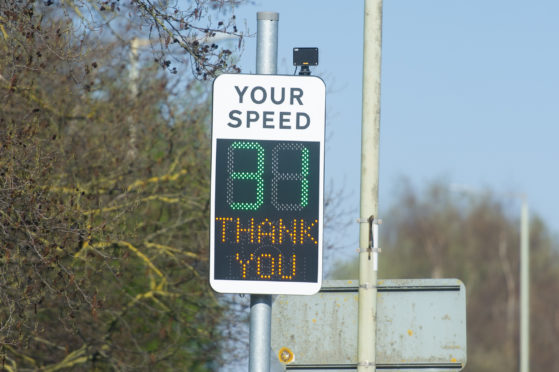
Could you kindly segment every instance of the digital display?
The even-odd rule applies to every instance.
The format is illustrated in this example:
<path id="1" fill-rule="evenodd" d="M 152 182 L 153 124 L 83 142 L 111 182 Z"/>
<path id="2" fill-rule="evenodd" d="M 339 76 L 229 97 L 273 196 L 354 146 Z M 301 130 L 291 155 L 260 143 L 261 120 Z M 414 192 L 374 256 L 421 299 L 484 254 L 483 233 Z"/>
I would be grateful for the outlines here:
<path id="1" fill-rule="evenodd" d="M 305 282 L 316 282 L 318 274 L 319 214 L 319 188 L 320 142 L 229 139 L 216 139 L 215 187 L 215 219 L 214 223 L 215 241 L 214 278 L 226 280 L 290 281 Z"/>
<path id="2" fill-rule="evenodd" d="M 216 291 L 222 293 L 279 294 L 312 295 L 320 290 L 322 279 L 322 241 L 325 111 L 325 84 L 320 78 L 311 76 L 221 74 L 213 83 L 212 130 L 211 206 L 210 215 L 210 285 Z"/>

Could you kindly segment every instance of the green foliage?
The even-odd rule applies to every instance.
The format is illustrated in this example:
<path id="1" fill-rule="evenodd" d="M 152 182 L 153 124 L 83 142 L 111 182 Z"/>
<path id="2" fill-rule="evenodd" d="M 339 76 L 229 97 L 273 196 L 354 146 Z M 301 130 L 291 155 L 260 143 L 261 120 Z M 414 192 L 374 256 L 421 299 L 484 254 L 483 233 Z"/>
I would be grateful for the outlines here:
<path id="1" fill-rule="evenodd" d="M 468 362 L 465 371 L 488 372 L 518 370 L 519 278 L 519 209 L 490 193 L 462 195 L 453 192 L 439 183 L 435 183 L 420 194 L 407 184 L 403 185 L 398 200 L 383 217 L 381 229 L 381 242 L 382 252 L 379 259 L 379 278 L 459 278 L 465 283 L 467 292 Z M 559 343 L 559 325 L 558 318 L 559 298 L 554 295 L 559 289 L 559 242 L 546 228 L 542 220 L 532 215 L 530 227 L 531 315 L 531 366 L 533 370 L 557 370 L 559 365 L 551 348 L 543 346 Z M 339 267 L 334 273 L 335 278 L 358 278 L 357 262 L 351 262 Z"/>

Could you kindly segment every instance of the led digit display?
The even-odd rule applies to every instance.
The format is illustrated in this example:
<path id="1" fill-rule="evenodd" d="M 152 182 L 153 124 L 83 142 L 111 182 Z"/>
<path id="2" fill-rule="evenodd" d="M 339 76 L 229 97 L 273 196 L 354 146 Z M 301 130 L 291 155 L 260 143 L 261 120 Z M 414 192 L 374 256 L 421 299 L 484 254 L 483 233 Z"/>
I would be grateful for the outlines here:
<path id="1" fill-rule="evenodd" d="M 307 282 L 316 282 L 318 275 L 319 207 L 319 176 L 318 172 L 320 161 L 320 142 L 228 139 L 216 139 L 215 187 L 215 219 L 214 223 L 215 239 L 214 278 L 226 280 L 288 281 Z"/>

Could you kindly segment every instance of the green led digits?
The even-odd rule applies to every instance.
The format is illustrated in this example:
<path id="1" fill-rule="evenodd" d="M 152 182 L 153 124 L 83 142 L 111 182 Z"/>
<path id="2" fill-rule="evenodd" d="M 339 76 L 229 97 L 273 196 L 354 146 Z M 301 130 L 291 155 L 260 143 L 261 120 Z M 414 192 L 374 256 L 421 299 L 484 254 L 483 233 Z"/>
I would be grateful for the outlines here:
<path id="1" fill-rule="evenodd" d="M 257 142 L 237 141 L 232 143 L 228 149 L 227 156 L 227 167 L 229 175 L 227 182 L 227 201 L 231 208 L 235 210 L 256 210 L 264 203 L 264 148 Z M 256 152 L 256 171 L 239 171 L 235 170 L 235 153 L 245 150 L 251 150 Z M 255 181 L 255 197 L 252 202 L 246 201 L 234 201 L 235 196 L 234 189 L 235 181 Z"/>
<path id="2" fill-rule="evenodd" d="M 299 211 L 308 205 L 309 193 L 309 183 L 308 179 L 309 173 L 309 150 L 300 143 L 293 143 L 286 142 L 276 145 L 272 151 L 272 172 L 273 176 L 271 186 L 271 202 L 278 211 Z M 300 182 L 300 195 L 298 203 L 283 203 L 278 200 L 278 191 L 280 181 L 293 181 Z M 301 172 L 280 172 L 280 154 L 287 151 L 297 151 L 301 153 Z"/>
<path id="3" fill-rule="evenodd" d="M 301 167 L 302 171 L 301 190 L 301 205 L 305 207 L 308 203 L 309 193 L 309 182 L 308 178 L 309 174 L 309 151 L 305 146 L 302 150 L 302 154 L 301 158 L 302 162 Z"/>
<path id="4" fill-rule="evenodd" d="M 266 173 L 265 172 L 265 149 L 258 141 L 235 141 L 227 148 L 227 169 L 228 175 L 226 196 L 228 205 L 234 210 L 258 210 L 264 202 Z M 272 149 L 270 193 L 271 203 L 278 211 L 301 211 L 309 204 L 309 178 L 310 150 L 301 143 L 283 142 L 278 144 Z M 287 187 L 284 191 L 284 195 L 290 187 L 299 190 L 298 196 L 290 200 L 281 200 L 280 191 L 282 187 Z M 292 164 L 299 163 L 296 171 L 283 171 L 281 165 L 284 167 Z M 294 185 L 294 181 L 298 186 Z M 293 186 L 289 186 L 290 182 Z"/>

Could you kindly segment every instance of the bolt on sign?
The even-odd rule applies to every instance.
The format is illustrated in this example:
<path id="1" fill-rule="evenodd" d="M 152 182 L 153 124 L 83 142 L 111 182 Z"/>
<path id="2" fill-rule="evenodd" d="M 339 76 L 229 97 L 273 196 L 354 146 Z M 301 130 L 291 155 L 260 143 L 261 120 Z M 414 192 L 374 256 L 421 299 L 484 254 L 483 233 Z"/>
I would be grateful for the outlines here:
<path id="1" fill-rule="evenodd" d="M 224 293 L 283 294 L 314 294 L 320 289 L 322 278 L 322 244 L 325 110 L 325 85 L 319 77 L 308 76 L 223 74 L 215 79 L 213 88 L 211 197 L 210 246 L 210 284 L 214 290 Z"/>

